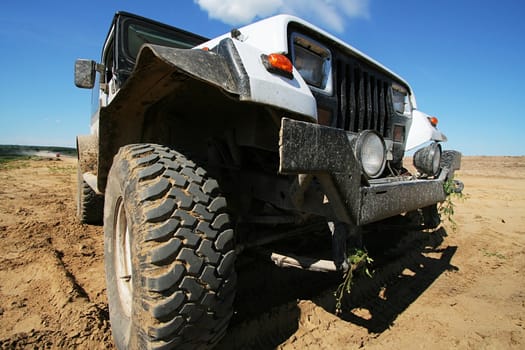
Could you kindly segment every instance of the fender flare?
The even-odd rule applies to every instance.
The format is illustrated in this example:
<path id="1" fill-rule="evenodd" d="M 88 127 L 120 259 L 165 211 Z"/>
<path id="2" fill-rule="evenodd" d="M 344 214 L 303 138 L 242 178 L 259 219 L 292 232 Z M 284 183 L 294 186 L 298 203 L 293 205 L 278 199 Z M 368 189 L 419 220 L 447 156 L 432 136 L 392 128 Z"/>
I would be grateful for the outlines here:
<path id="1" fill-rule="evenodd" d="M 100 109 L 99 118 L 99 147 L 97 171 L 97 186 L 103 193 L 106 186 L 107 178 L 114 156 L 122 146 L 133 143 L 138 143 L 142 141 L 142 129 L 146 110 L 153 104 L 169 94 L 175 89 L 184 87 L 188 80 L 195 80 L 203 82 L 211 88 L 222 90 L 228 95 L 234 98 L 241 98 L 245 95 L 249 95 L 249 83 L 247 75 L 240 62 L 240 58 L 236 59 L 233 43 L 228 44 L 229 39 L 217 47 L 218 52 L 195 49 L 180 49 L 148 44 L 142 46 L 134 69 L 131 75 L 109 105 Z"/>

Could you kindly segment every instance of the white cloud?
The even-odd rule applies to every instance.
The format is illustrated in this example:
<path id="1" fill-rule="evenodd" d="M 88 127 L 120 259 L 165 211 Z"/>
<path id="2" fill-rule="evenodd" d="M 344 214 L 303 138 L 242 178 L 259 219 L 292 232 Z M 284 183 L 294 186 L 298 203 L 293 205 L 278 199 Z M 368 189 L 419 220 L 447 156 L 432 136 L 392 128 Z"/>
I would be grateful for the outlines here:
<path id="1" fill-rule="evenodd" d="M 282 5 L 283 0 L 194 0 L 203 10 L 207 11 L 210 17 L 216 19 L 220 20 L 226 23 L 235 25 L 240 24 L 245 24 L 252 21 L 255 17 L 265 17 L 275 13 Z"/>
<path id="2" fill-rule="evenodd" d="M 246 24 L 257 18 L 261 18 L 280 13 L 286 13 L 296 15 L 328 29 L 338 32 L 343 32 L 345 28 L 345 23 L 352 18 L 369 18 L 369 4 L 371 0 L 194 0 L 203 10 L 208 12 L 209 17 L 213 18 L 232 25 L 239 25 Z"/>

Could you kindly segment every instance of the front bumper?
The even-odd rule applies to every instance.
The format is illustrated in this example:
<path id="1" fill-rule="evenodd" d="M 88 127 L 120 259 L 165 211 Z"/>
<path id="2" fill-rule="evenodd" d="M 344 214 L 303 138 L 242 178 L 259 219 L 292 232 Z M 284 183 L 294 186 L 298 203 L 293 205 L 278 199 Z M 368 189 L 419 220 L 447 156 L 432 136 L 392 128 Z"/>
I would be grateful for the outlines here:
<path id="1" fill-rule="evenodd" d="M 354 155 L 356 133 L 350 133 L 343 130 L 300 121 L 283 118 L 281 126 L 280 139 L 280 174 L 314 174 L 322 185 L 338 219 L 345 222 L 361 225 L 378 221 L 392 216 L 426 207 L 444 201 L 446 197 L 443 185 L 446 180 L 452 178 L 455 170 L 460 169 L 461 153 L 454 151 L 443 151 L 440 175 L 435 179 L 427 180 L 408 178 L 392 178 L 363 182 L 361 168 Z"/>

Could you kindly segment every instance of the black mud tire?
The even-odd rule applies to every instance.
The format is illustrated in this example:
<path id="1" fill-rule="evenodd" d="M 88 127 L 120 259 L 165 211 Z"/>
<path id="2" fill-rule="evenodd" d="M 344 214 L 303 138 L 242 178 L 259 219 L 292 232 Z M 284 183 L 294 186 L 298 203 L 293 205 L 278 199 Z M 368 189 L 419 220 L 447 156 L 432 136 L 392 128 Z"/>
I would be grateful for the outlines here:
<path id="1" fill-rule="evenodd" d="M 104 207 L 104 196 L 96 193 L 86 182 L 83 178 L 79 167 L 77 169 L 77 217 L 81 224 L 101 225 L 103 221 Z"/>
<path id="2" fill-rule="evenodd" d="M 116 156 L 109 174 L 105 197 L 104 227 L 105 241 L 105 263 L 110 319 L 114 340 L 118 349 L 201 349 L 212 348 L 224 335 L 233 312 L 232 308 L 236 284 L 234 239 L 224 197 L 220 195 L 218 183 L 207 176 L 206 171 L 181 154 L 163 146 L 146 144 L 123 146 Z"/>

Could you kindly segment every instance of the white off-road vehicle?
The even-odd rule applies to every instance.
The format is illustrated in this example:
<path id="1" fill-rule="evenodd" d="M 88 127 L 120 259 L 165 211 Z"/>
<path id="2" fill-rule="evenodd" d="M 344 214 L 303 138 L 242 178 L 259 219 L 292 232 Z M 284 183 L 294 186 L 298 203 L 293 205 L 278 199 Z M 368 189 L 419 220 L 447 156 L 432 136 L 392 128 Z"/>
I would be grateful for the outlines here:
<path id="1" fill-rule="evenodd" d="M 441 150 L 440 142 L 447 139 L 436 127 L 436 120 L 418 110 L 411 86 L 396 74 L 354 48 L 299 18 L 283 15 L 262 20 L 212 40 L 135 15 L 122 12 L 116 13 L 103 46 L 101 61 L 77 60 L 75 64 L 75 85 L 93 89 L 93 112 L 90 135 L 77 137 L 79 164 L 78 216 L 83 223 L 104 223 L 107 286 L 111 325 L 118 349 L 206 348 L 214 346 L 225 333 L 233 311 L 232 306 L 236 289 L 235 258 L 285 239 L 300 244 L 308 241 L 314 228 L 330 226 L 325 239 L 331 243 L 331 259 L 271 250 L 267 256 L 280 265 L 320 271 L 339 271 L 348 268 L 345 257 L 350 244 L 358 244 L 362 228 L 396 216 L 426 228 L 439 225 L 436 204 L 446 199 L 444 185 L 459 168 L 461 153 Z M 417 172 L 409 173 L 403 166 L 404 151 L 420 146 L 413 159 Z"/>

